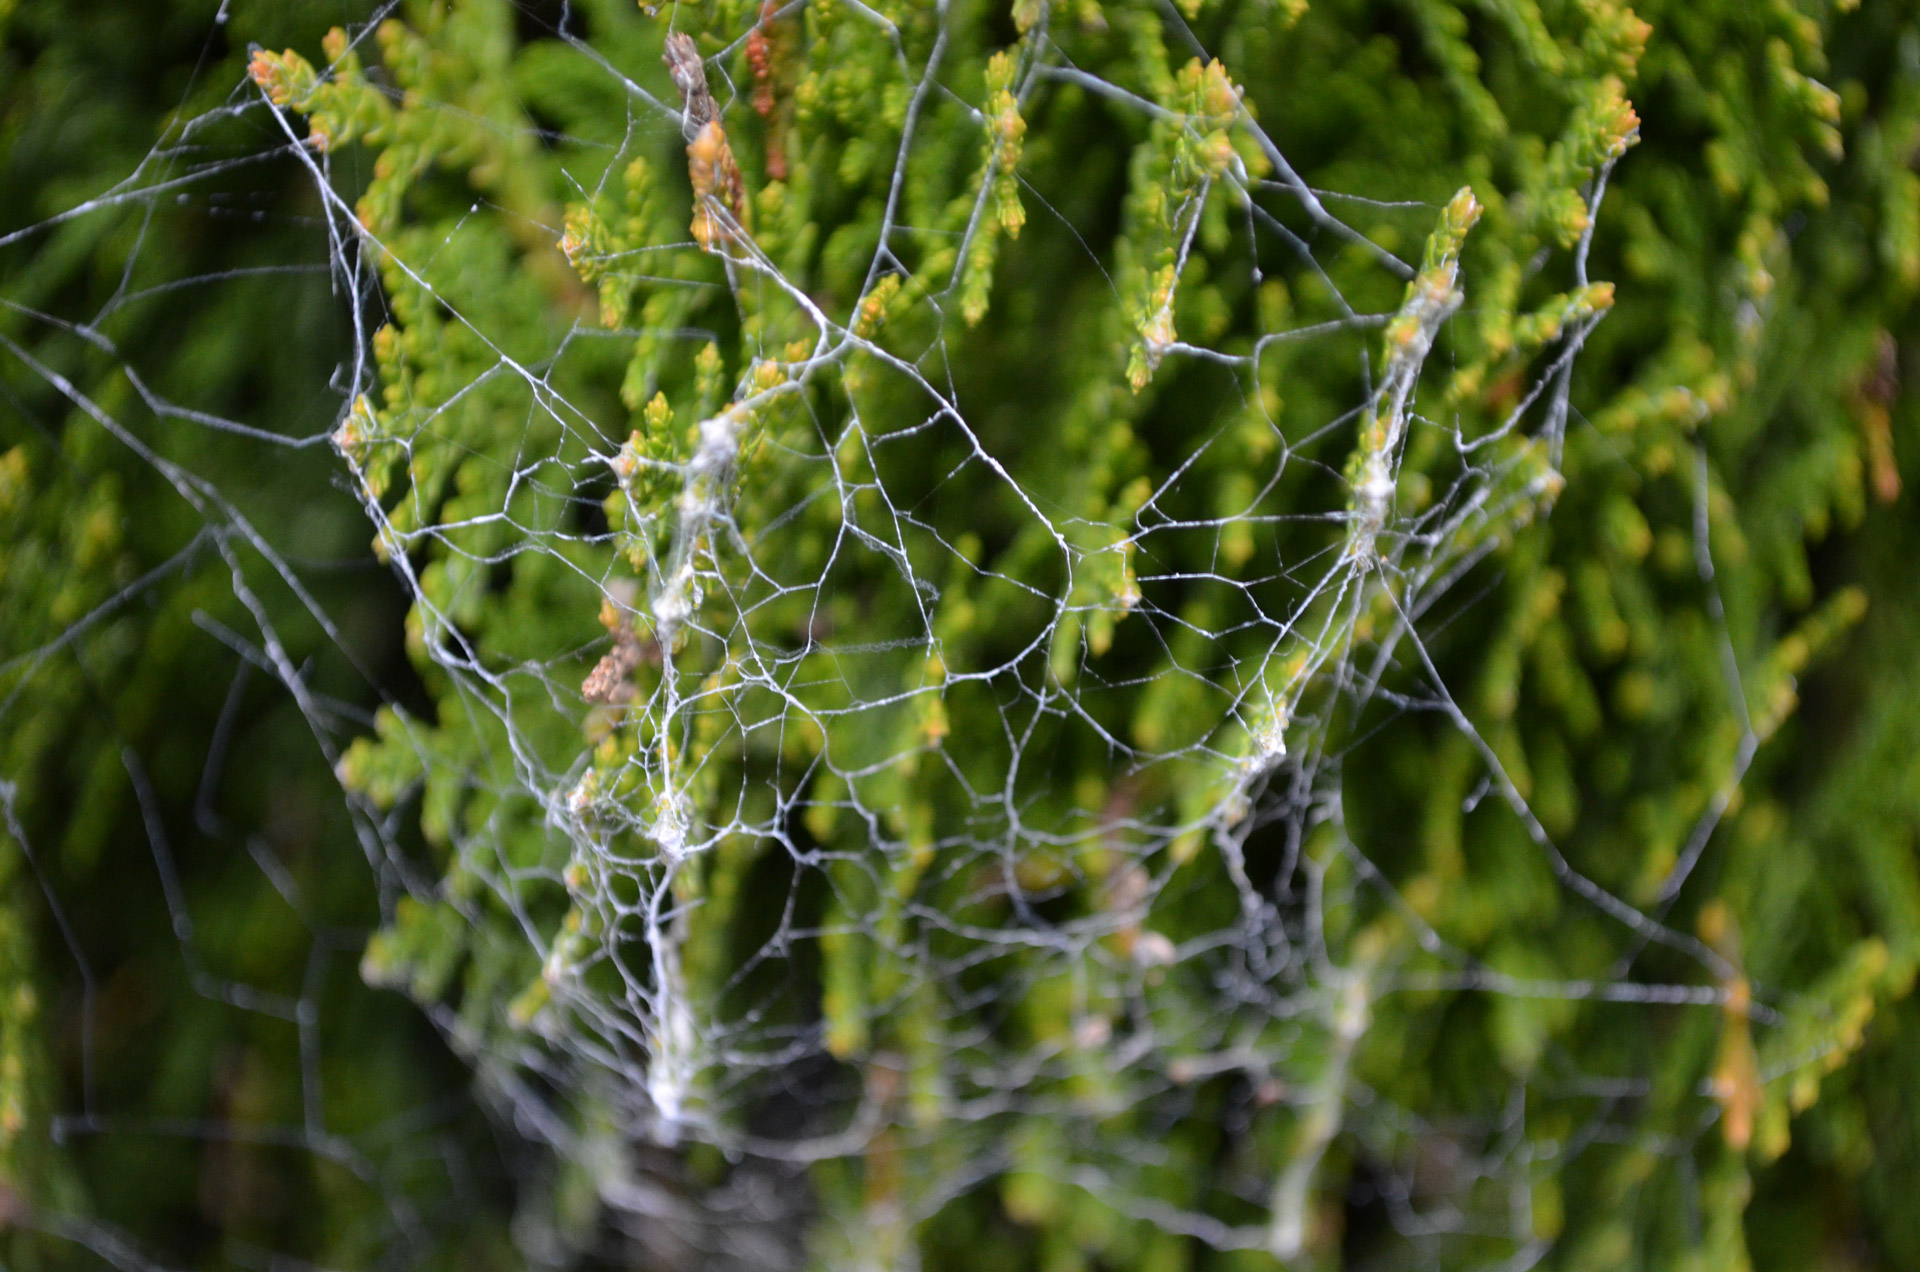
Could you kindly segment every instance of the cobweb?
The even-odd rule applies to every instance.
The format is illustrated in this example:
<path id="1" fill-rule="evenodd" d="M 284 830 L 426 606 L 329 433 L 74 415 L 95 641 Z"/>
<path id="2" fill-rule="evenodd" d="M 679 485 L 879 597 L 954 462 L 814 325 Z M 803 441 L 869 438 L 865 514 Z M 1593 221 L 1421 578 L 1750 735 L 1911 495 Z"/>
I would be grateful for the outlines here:
<path id="1" fill-rule="evenodd" d="M 319 268 L 350 331 L 347 355 L 312 392 L 333 418 L 305 429 L 211 413 L 150 388 L 151 369 L 120 359 L 131 394 L 110 407 L 10 338 L 5 351 L 169 483 L 203 528 L 184 552 L 35 648 L 9 651 L 10 693 L 86 644 L 92 626 L 212 553 L 254 627 L 202 626 L 230 652 L 237 685 L 267 677 L 307 721 L 388 917 L 361 970 L 420 998 L 508 1135 L 544 1146 L 596 1200 L 588 1235 L 525 1206 L 517 1236 L 537 1260 L 622 1233 L 662 1266 L 915 1266 L 914 1232 L 991 1186 L 1019 1220 L 1057 1221 L 1069 1195 L 1176 1238 L 1290 1259 L 1327 1245 L 1324 1190 L 1376 1208 L 1419 1260 L 1528 1266 L 1542 1256 L 1533 1185 L 1621 1135 L 1648 1074 L 1590 1071 L 1569 1054 L 1451 1114 L 1401 1103 L 1359 1064 L 1378 1018 L 1441 994 L 1615 1004 L 1618 1011 L 1725 1008 L 1738 974 L 1723 956 L 1579 872 L 1562 853 L 1442 668 L 1472 657 L 1447 640 L 1498 578 L 1499 556 L 1553 507 L 1579 351 L 1605 308 L 1575 311 L 1528 368 L 1504 424 L 1469 435 L 1443 403 L 1449 324 L 1474 297 L 1459 255 L 1478 208 L 1310 188 L 1238 99 L 1216 100 L 1233 148 L 1168 188 L 1173 276 L 1141 306 L 1111 248 L 1115 211 L 1021 171 L 1013 199 L 1097 295 L 1027 298 L 1003 269 L 984 304 L 969 253 L 1008 250 L 996 119 L 1074 92 L 1137 136 L 1203 142 L 1207 123 L 1078 66 L 1043 12 L 1000 71 L 1002 100 L 969 100 L 945 78 L 946 6 L 930 43 L 852 0 L 838 19 L 894 50 L 899 136 L 855 294 L 829 294 L 788 276 L 748 219 L 720 122 L 741 134 L 755 103 L 725 68 L 799 4 L 750 18 L 663 73 L 667 34 L 695 16 L 664 11 L 616 50 L 566 6 L 525 16 L 597 74 L 626 113 L 608 140 L 480 119 L 507 146 L 560 154 L 571 188 L 516 203 L 496 187 L 429 232 L 370 232 L 353 202 L 369 178 L 350 146 L 316 146 L 262 64 L 217 110 L 179 123 L 125 181 L 50 222 L 5 230 L 9 251 L 78 218 L 216 214 L 207 192 L 296 164 L 313 197 Z M 1612 931 L 1613 972 L 1577 981 L 1499 972 L 1443 936 L 1403 891 L 1408 854 L 1350 826 L 1355 766 L 1397 729 L 1465 739 L 1480 777 L 1467 808 L 1505 806 L 1566 898 Z M 269 992 L 202 960 L 160 815 L 141 794 L 157 885 L 196 992 L 297 1033 L 304 1115 L 288 1126 L 119 1116 L 84 1085 L 59 1134 L 251 1137 L 337 1161 L 381 1198 L 398 1233 L 421 1223 L 386 1178 L 409 1123 L 345 1135 L 321 1100 L 327 970 L 363 938 L 312 919 L 314 972 L 295 993 Z M 406 637 L 433 705 L 361 667 L 354 693 L 386 699 L 376 720 L 317 686 L 295 643 L 360 655 L 328 605 L 335 565 L 303 558 L 297 530 L 249 497 L 249 473 L 320 454 L 359 507 L 411 610 Z M 617 321 L 569 318 L 555 339 L 528 337 L 487 294 L 521 282 L 446 271 L 482 220 L 594 284 Z M 954 235 L 918 224 L 921 148 L 964 121 L 989 162 Z M 94 316 L 29 313 L 38 338 L 62 334 L 121 359 L 106 332 L 118 307 L 238 283 L 259 267 L 168 278 L 169 262 L 135 253 L 132 286 Z M 627 246 L 609 226 L 692 158 L 699 191 L 679 237 Z M 76 1214 L 18 1218 L 124 1268 L 166 1264 L 160 1239 Z M 1253 305 L 1252 335 L 1176 314 L 1176 292 L 1203 273 L 1288 302 Z M 1607 174 L 1589 178 L 1579 242 L 1538 262 L 1581 294 Z M 85 991 L 82 1056 L 97 989 L 54 871 L 37 868 Z M 1110 363 L 1099 394 L 1069 402 L 1071 429 L 1021 408 L 1071 399 L 1059 381 Z M 1696 829 L 1662 894 L 1669 902 L 1726 809 L 1739 770 Z M 370 49 L 387 5 L 348 27 L 323 77 Z M 1067 352 L 993 344 L 1001 308 Z M 258 839 L 236 836 L 299 913 L 296 885 Z M 1650 944 L 1678 954 L 1671 983 L 1633 973 Z M 1134 305 L 1133 331 L 1079 321 L 1080 309 Z M 471 105 L 413 91 L 407 109 L 467 119 Z M 1132 388 L 1177 383 L 1143 419 Z M 1209 56 L 1169 7 L 1169 42 Z M 1728 652 L 1728 709 L 1744 719 L 1744 695 Z M 1699 571 L 1717 619 L 1701 506 Z"/>

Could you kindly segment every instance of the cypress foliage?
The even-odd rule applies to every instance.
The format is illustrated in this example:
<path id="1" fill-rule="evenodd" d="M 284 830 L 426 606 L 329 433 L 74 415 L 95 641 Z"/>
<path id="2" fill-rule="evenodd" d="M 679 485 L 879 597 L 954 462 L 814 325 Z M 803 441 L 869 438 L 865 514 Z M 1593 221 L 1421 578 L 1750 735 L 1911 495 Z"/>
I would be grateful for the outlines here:
<path id="1" fill-rule="evenodd" d="M 682 5 L 657 14 L 611 0 L 531 16 L 500 0 L 418 4 L 248 64 L 336 241 L 361 353 L 330 447 L 405 594 L 404 649 L 421 689 L 388 693 L 367 728 L 321 736 L 383 896 L 360 976 L 416 1000 L 550 1166 L 520 1179 L 521 1252 L 555 1262 L 596 1250 L 640 1266 L 1176 1268 L 1905 1266 L 1920 1250 L 1901 1192 L 1916 1166 L 1913 979 L 1920 943 L 1910 746 L 1920 684 L 1910 667 L 1901 381 L 1920 266 L 1920 28 L 1898 3 L 1363 0 Z M 107 447 L 141 387 L 47 327 L 39 292 L 82 287 L 45 247 L 0 326 L 14 400 L 79 411 L 7 443 L 0 473 L 9 633 L 8 854 L 65 834 L 60 864 L 0 857 L 0 1177 L 30 1213 L 80 1213 L 123 1164 L 51 1162 L 43 1127 L 58 1095 L 39 1046 L 27 879 L 80 894 L 145 778 L 115 738 L 164 738 L 167 694 L 209 650 L 160 639 L 249 600 L 250 524 L 218 490 L 307 507 L 314 466 L 226 474 L 231 452 Z M 42 652 L 174 552 L 191 553 L 159 617 L 113 621 L 110 671 Z M 195 361 L 161 399 L 205 402 L 257 345 L 239 304 L 177 342 Z M 276 1242 L 353 1262 L 383 1216 L 364 1197 Z M 321 655 L 343 642 L 294 597 L 253 620 Z M 364 1073 L 400 1072 L 408 1039 L 387 1019 L 353 1024 Z M 260 1088 L 298 1099 L 300 1060 L 259 1050 Z M 235 888 L 206 899 L 241 926 L 271 903 Z M 111 730 L 88 719 L 90 673 L 117 714 Z M 171 334 L 133 329 L 119 349 L 166 348 Z M 155 782 L 190 791 L 200 760 Z M 307 542 L 342 534 L 339 502 Z"/>
<path id="2" fill-rule="evenodd" d="M 0 1057 L 0 1264 L 19 1269 L 82 1267 L 141 1257 L 167 1266 L 227 1265 L 275 1248 L 333 1266 L 505 1262 L 497 1177 L 479 1116 L 458 1092 L 465 1076 L 415 1011 L 358 981 L 358 953 L 380 912 L 376 887 L 324 754 L 357 732 L 404 658 L 376 633 L 400 621 L 402 601 L 364 551 L 364 520 L 330 483 L 337 460 L 320 446 L 275 445 L 327 429 L 334 405 L 316 391 L 351 349 L 302 166 L 259 158 L 271 140 L 220 108 L 243 75 L 252 34 L 319 41 L 338 8 L 235 4 L 224 29 L 198 4 L 75 6 L 26 2 L 0 6 Z M 324 709 L 310 720 L 275 682 L 277 654 Z"/>

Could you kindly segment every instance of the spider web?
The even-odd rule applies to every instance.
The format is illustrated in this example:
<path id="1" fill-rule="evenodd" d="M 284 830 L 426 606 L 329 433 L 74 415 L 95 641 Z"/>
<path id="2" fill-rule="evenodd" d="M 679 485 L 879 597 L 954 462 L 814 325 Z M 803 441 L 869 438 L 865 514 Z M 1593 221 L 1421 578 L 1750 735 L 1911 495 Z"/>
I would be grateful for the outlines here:
<path id="1" fill-rule="evenodd" d="M 915 1231 L 996 1182 L 1016 1215 L 1045 1223 L 1064 1188 L 1166 1234 L 1290 1260 L 1315 1247 L 1330 1158 L 1371 1163 L 1360 1191 L 1421 1258 L 1528 1266 L 1545 1254 L 1531 1191 L 1541 1174 L 1631 1130 L 1615 1113 L 1652 1083 L 1561 1056 L 1467 1113 L 1410 1106 L 1370 1083 L 1357 1062 L 1381 1013 L 1442 994 L 1652 1010 L 1726 1007 L 1738 972 L 1722 954 L 1662 921 L 1753 756 L 1754 733 L 1650 910 L 1575 869 L 1445 671 L 1473 655 L 1451 639 L 1557 495 L 1578 352 L 1602 311 L 1577 314 L 1528 367 L 1503 425 L 1469 435 L 1443 404 L 1450 324 L 1475 295 L 1458 257 L 1475 208 L 1311 188 L 1247 108 L 1227 105 L 1235 151 L 1175 194 L 1174 281 L 1239 276 L 1249 295 L 1285 296 L 1219 337 L 1155 292 L 1132 334 L 1078 324 L 1079 297 L 1027 297 L 1003 269 L 992 305 L 1057 307 L 1066 371 L 995 339 L 997 309 L 969 318 L 968 260 L 998 243 L 995 108 L 946 79 L 947 7 L 924 42 L 906 18 L 847 2 L 840 26 L 892 49 L 899 132 L 857 295 L 823 296 L 785 273 L 716 172 L 681 238 L 608 248 L 610 220 L 671 177 L 708 135 L 657 59 L 692 11 L 665 11 L 616 48 L 562 5 L 541 36 L 592 67 L 626 112 L 607 138 L 508 128 L 503 144 L 561 153 L 573 217 L 542 221 L 494 190 L 428 232 L 370 233 L 353 204 L 368 174 L 248 80 L 218 110 L 181 122 L 121 185 L 0 240 L 11 251 L 86 217 L 211 215 L 232 183 L 296 164 L 311 192 L 318 260 L 167 277 L 168 262 L 135 252 L 139 283 L 86 319 L 8 307 L 118 363 L 134 393 L 111 406 L 10 337 L 6 353 L 167 482 L 202 527 L 176 557 L 6 664 L 16 697 L 110 616 L 217 559 L 253 629 L 201 624 L 233 659 L 229 713 L 265 677 L 308 724 L 389 920 L 362 963 L 368 980 L 410 989 L 471 1069 L 496 1120 L 585 1180 L 601 1219 L 663 1266 L 913 1266 Z M 1501 972 L 1446 937 L 1404 891 L 1407 855 L 1356 828 L 1354 769 L 1407 729 L 1464 739 L 1479 783 L 1462 816 L 1511 818 L 1569 904 L 1606 920 L 1614 971 L 1586 980 Z M 402 1263 L 422 1222 L 400 1187 L 420 1132 L 410 1120 L 343 1134 L 322 1098 L 331 969 L 364 938 L 304 911 L 297 883 L 258 838 L 231 834 L 312 932 L 311 975 L 287 994 L 208 964 L 139 755 L 127 751 L 159 886 L 194 992 L 297 1034 L 303 1116 L 290 1125 L 119 1115 L 85 1080 L 57 1135 L 251 1138 L 333 1160 L 384 1201 Z M 324 271 L 349 332 L 347 355 L 312 392 L 333 418 L 305 427 L 223 416 L 162 394 L 108 336 L 116 311 L 182 289 L 234 287 L 263 270 Z M 407 637 L 435 706 L 368 669 L 329 601 L 335 573 L 249 492 L 250 471 L 325 455 L 297 470 L 319 498 L 350 494 L 412 610 Z M 510 327 L 481 280 L 445 269 L 483 220 L 564 253 L 621 320 L 570 319 L 554 340 Z M 1206 130 L 1128 83 L 1080 68 L 1044 13 L 1023 37 L 1003 92 L 1028 120 L 1068 92 L 1107 111 L 1116 129 L 1198 143 Z M 1035 170 L 1015 177 L 1029 227 L 1106 307 L 1127 308 L 1125 263 L 1110 256 L 1114 213 Z M 1108 396 L 1075 411 L 1134 422 L 1131 492 L 1095 507 L 1080 491 L 1105 443 L 1058 439 L 1020 409 L 1104 358 Z M 990 161 L 957 237 L 916 223 L 924 150 L 963 120 Z M 795 5 L 705 35 L 713 118 L 745 134 L 754 92 L 726 70 Z M 124 1268 L 165 1265 L 152 1237 L 77 1214 L 17 1218 Z M 58 872 L 11 816 L 81 983 L 82 1067 L 99 990 Z M 466 378 L 427 387 L 381 341 L 425 330 Z M 1583 290 L 1606 169 L 1585 183 L 1586 232 L 1540 264 Z M 1205 1181 L 1168 1182 L 1195 1121 L 1222 1127 L 1218 1161 Z M 331 650 L 333 671 L 387 703 L 376 719 L 324 688 L 300 649 Z M 594 1238 L 524 1213 L 518 1238 L 540 1260 Z M 1107 342 L 1132 340 L 1135 381 L 1181 385 L 1143 418 Z M 429 470 L 458 449 L 492 469 L 455 490 Z M 388 5 L 352 25 L 332 62 L 370 48 Z M 1633 974 L 1648 945 L 1677 954 L 1675 980 Z M 1745 695 L 1725 636 L 1728 708 L 1744 722 Z M 407 109 L 464 118 L 467 103 L 416 96 Z M 1701 502 L 1698 568 L 1717 622 Z M 1171 8 L 1168 39 L 1211 56 Z M 422 972 L 441 946 L 475 972 Z M 224 725 L 203 785 L 219 789 Z M 638 391 L 614 392 L 633 348 Z M 1533 1125 L 1564 1105 L 1567 1133 Z"/>

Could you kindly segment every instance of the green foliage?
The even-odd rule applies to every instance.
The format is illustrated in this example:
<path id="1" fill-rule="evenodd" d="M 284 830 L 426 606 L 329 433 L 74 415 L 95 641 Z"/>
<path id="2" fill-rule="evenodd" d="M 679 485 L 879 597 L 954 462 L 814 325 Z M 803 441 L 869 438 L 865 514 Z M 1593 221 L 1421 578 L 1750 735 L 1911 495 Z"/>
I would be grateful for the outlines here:
<path id="1" fill-rule="evenodd" d="M 215 112 L 247 64 L 244 51 L 222 58 L 203 5 L 136 4 L 83 8 L 32 1 L 0 8 L 0 814 L 0 1263 L 22 1269 L 94 1266 L 106 1256 L 202 1267 L 279 1247 L 343 1267 L 389 1260 L 486 1266 L 502 1224 L 446 1215 L 456 1182 L 421 1144 L 472 1157 L 468 1201 L 496 1187 L 469 1101 L 439 1103 L 409 1146 L 381 1142 L 397 1120 L 433 1106 L 463 1071 L 406 1004 L 366 989 L 354 973 L 358 949 L 379 914 L 377 888 L 309 719 L 268 682 L 284 672 L 349 719 L 374 696 L 359 673 L 404 670 L 369 634 L 398 623 L 402 610 L 374 570 L 303 578 L 294 568 L 361 558 L 365 531 L 354 504 L 327 488 L 334 459 L 319 448 L 236 442 L 235 419 L 289 442 L 325 426 L 332 408 L 312 396 L 348 343 L 310 234 L 304 168 L 198 165 L 255 151 L 259 137 Z M 317 6 L 234 3 L 227 32 L 239 46 L 264 28 L 318 40 Z"/>

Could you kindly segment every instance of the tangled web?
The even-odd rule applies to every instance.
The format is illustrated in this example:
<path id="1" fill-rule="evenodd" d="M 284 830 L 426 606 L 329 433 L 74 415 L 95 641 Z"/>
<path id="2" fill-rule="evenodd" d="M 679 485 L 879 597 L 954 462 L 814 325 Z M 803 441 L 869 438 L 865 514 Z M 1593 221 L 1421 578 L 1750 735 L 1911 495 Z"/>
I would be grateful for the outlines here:
<path id="1" fill-rule="evenodd" d="M 1371 1206 L 1426 1260 L 1528 1266 L 1545 1253 L 1539 1181 L 1625 1131 L 1647 1074 L 1593 1068 L 1545 1041 L 1579 1003 L 1599 1013 L 1719 1009 L 1773 1023 L 1726 954 L 1662 921 L 1738 784 L 1736 770 L 1647 905 L 1600 884 L 1564 854 L 1503 742 L 1453 684 L 1501 651 L 1476 647 L 1475 605 L 1561 493 L 1577 354 L 1611 302 L 1586 265 L 1609 170 L 1634 134 L 1617 82 L 1578 102 L 1524 213 L 1463 189 L 1449 201 L 1310 185 L 1260 117 L 1239 64 L 1283 44 L 1295 12 L 1274 10 L 1208 48 L 1203 6 L 1017 4 L 1010 19 L 954 5 L 730 4 L 647 13 L 608 4 L 381 8 L 329 38 L 323 59 L 261 51 L 222 109 L 179 125 L 134 175 L 68 217 L 156 211 L 271 160 L 301 171 L 352 350 L 325 388 L 336 418 L 307 432 L 215 415 L 147 388 L 110 408 L 10 340 L 6 349 L 167 480 L 205 526 L 186 552 L 221 557 L 258 630 L 214 634 L 289 694 L 333 769 L 385 904 L 360 973 L 413 995 L 472 1068 L 501 1125 L 553 1151 L 552 1206 L 525 1206 L 519 1238 L 541 1260 L 620 1232 L 661 1266 L 911 1267 L 952 1209 L 991 1189 L 1013 1221 L 1291 1260 L 1336 1246 L 1341 1203 Z M 256 468 L 326 447 L 409 604 L 405 640 L 421 681 L 366 719 L 314 688 L 252 580 L 261 570 L 333 644 L 347 646 L 283 527 L 168 450 L 188 434 Z M 1376 762 L 1395 747 L 1454 757 L 1469 789 L 1461 825 L 1518 844 L 1592 944 L 1582 976 L 1500 968 L 1449 931 L 1444 884 Z M 1483 1001 L 1530 1060 L 1468 1100 L 1418 1099 L 1396 1073 L 1459 999 Z M 314 1091 L 325 1026 L 317 988 L 275 999 L 195 963 L 191 913 L 169 882 L 174 927 L 203 993 L 297 1029 Z M 377 1188 L 381 1174 L 314 1102 L 280 1142 L 336 1156 Z M 40 1221 L 125 1267 L 146 1258 L 103 1225 Z M 46 661 L 84 638 L 93 614 L 8 666 Z M 1699 1129 L 1740 1114 L 1738 1097 L 1699 1091 Z M 33 315 L 113 354 L 103 324 Z M 101 616 L 166 583 L 161 570 L 106 599 Z M 240 271 L 149 283 L 142 292 L 236 281 Z M 68 1131 L 111 1131 L 91 1106 Z"/>

